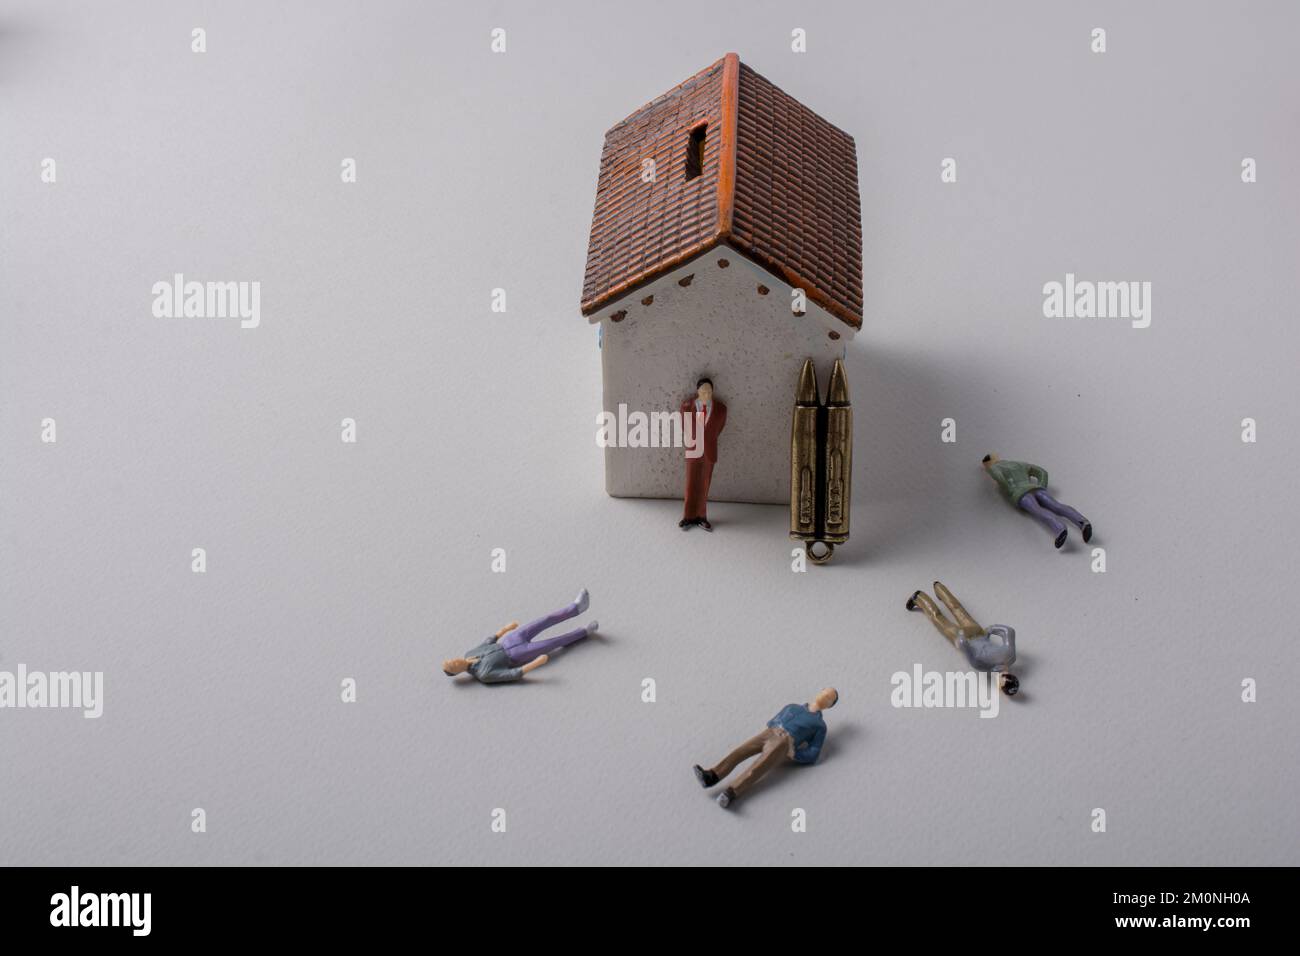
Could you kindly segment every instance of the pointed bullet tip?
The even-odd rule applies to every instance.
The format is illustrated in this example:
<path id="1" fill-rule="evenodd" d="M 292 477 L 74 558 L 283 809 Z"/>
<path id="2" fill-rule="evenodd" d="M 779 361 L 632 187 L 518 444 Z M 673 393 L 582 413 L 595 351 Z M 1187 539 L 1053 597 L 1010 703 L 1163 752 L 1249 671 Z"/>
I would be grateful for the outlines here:
<path id="1" fill-rule="evenodd" d="M 827 405 L 832 406 L 848 406 L 850 402 L 847 381 L 847 376 L 841 360 L 837 359 L 834 364 L 828 389 Z"/>
<path id="2" fill-rule="evenodd" d="M 819 395 L 814 362 L 810 358 L 805 360 L 800 375 L 796 396 L 796 405 L 811 405 L 815 406 L 819 404 Z"/>

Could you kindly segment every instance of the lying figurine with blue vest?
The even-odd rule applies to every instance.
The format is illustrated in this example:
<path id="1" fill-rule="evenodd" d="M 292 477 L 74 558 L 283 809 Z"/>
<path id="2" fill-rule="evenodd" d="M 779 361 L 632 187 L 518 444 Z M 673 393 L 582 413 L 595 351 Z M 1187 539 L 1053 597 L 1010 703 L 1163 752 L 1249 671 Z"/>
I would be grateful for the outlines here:
<path id="1" fill-rule="evenodd" d="M 769 721 L 765 729 L 733 750 L 712 768 L 705 769 L 698 765 L 693 768 L 697 779 L 704 788 L 712 787 L 727 777 L 743 761 L 751 757 L 757 758 L 715 798 L 721 807 L 728 808 L 754 784 L 778 765 L 788 761 L 808 765 L 816 762 L 823 746 L 827 731 L 822 712 L 838 703 L 838 693 L 833 687 L 821 690 L 810 704 L 788 704 Z"/>

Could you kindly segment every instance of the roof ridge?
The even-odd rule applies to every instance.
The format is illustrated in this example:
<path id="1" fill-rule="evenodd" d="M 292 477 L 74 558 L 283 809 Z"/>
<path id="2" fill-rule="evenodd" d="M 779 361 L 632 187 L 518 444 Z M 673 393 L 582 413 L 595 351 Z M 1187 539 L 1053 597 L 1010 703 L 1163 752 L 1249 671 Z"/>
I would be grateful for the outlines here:
<path id="1" fill-rule="evenodd" d="M 630 123 L 643 113 L 673 96 L 686 87 L 706 76 L 724 63 L 728 56 L 737 56 L 729 53 L 716 60 L 664 93 L 648 101 L 611 126 L 606 133 L 606 137 Z"/>
<path id="2" fill-rule="evenodd" d="M 739 108 L 739 85 L 740 63 L 738 54 L 731 52 L 723 57 L 723 71 L 720 100 L 721 130 L 718 177 L 718 240 L 725 241 L 730 238 L 733 228 L 736 187 Z"/>

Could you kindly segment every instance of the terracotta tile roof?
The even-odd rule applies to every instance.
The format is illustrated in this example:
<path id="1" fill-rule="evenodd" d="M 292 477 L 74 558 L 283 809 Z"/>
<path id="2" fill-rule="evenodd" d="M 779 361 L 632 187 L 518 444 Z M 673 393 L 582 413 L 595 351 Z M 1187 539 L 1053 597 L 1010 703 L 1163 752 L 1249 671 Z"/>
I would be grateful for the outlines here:
<path id="1" fill-rule="evenodd" d="M 852 139 L 729 54 L 631 115 L 605 135 L 582 297 L 582 310 L 585 315 L 718 244 L 730 244 L 852 327 L 861 328 L 863 311 L 861 221 L 855 146 Z M 699 174 L 687 178 L 692 130 L 706 124 Z M 654 159 L 654 180 L 643 177 L 643 160 Z"/>

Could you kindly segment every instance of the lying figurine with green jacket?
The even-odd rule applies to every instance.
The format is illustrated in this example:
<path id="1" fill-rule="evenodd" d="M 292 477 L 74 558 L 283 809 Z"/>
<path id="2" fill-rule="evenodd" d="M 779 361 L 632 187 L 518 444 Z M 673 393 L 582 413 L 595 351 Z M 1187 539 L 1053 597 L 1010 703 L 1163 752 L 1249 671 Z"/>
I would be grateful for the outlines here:
<path id="1" fill-rule="evenodd" d="M 1090 521 L 1073 508 L 1054 499 L 1047 491 L 1048 473 L 1040 466 L 1018 461 L 1003 460 L 991 452 L 982 459 L 984 468 L 1010 502 L 1031 515 L 1045 525 L 1054 536 L 1056 549 L 1062 548 L 1068 538 L 1068 529 L 1058 515 L 1079 526 L 1084 543 L 1091 541 L 1093 530 Z"/>

